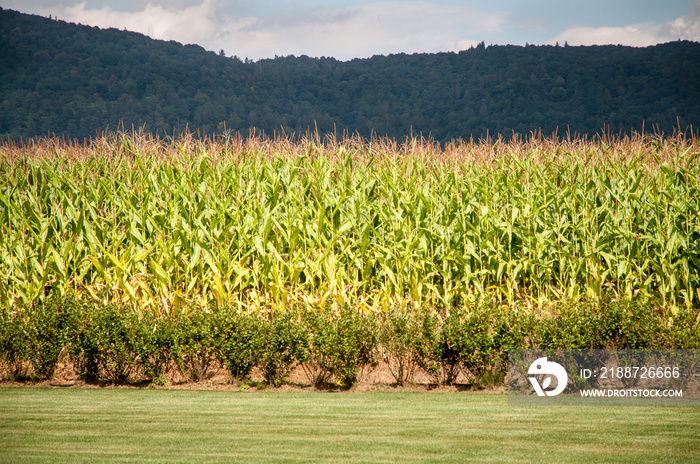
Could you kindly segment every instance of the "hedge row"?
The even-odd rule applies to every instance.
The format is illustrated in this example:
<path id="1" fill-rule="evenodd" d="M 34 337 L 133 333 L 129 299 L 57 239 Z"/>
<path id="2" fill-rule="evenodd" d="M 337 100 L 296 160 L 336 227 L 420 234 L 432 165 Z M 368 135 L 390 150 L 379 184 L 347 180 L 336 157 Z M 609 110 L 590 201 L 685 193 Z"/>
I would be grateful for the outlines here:
<path id="1" fill-rule="evenodd" d="M 347 305 L 339 310 L 304 308 L 279 314 L 248 315 L 229 309 L 215 309 L 210 312 L 185 310 L 174 316 L 161 317 L 112 304 L 99 308 L 71 297 L 44 301 L 3 312 L 0 318 L 0 374 L 9 379 L 51 380 L 62 354 L 68 355 L 80 377 L 91 382 L 100 380 L 118 383 L 140 380 L 163 384 L 176 372 L 192 381 L 200 381 L 222 366 L 236 379 L 246 380 L 257 365 L 270 385 L 281 385 L 293 367 L 301 365 L 310 382 L 319 387 L 335 384 L 348 389 L 355 383 L 362 368 L 382 361 L 386 363 L 397 384 L 411 383 L 418 369 L 428 374 L 436 384 L 452 384 L 460 372 L 476 383 L 502 383 L 505 371 L 508 350 L 522 348 L 671 348 L 700 349 L 700 318 L 695 310 L 683 312 L 671 319 L 663 319 L 651 305 L 638 302 L 602 301 L 558 308 L 555 315 L 540 315 L 483 304 L 469 310 L 394 310 L 384 313 L 364 314 Z"/>

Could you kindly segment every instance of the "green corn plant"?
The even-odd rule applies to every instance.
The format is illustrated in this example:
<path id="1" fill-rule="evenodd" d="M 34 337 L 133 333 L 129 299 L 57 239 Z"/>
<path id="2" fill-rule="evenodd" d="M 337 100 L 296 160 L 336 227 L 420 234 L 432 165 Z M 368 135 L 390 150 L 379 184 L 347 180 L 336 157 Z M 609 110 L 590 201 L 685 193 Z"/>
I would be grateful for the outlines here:
<path id="1" fill-rule="evenodd" d="M 137 133 L 96 140 L 90 145 L 69 145 L 47 140 L 31 148 L 0 143 L 0 303 L 6 307 L 70 293 L 97 300 L 105 298 L 142 310 L 168 315 L 184 306 L 232 305 L 246 311 L 286 309 L 301 303 L 324 307 L 328 301 L 337 306 L 351 300 L 369 311 L 434 305 L 446 308 L 469 306 L 484 298 L 509 306 L 542 307 L 555 300 L 599 299 L 608 290 L 620 299 L 651 298 L 669 315 L 700 305 L 700 176 L 698 139 L 681 137 L 653 143 L 642 137 L 614 141 L 547 141 L 454 144 L 444 149 L 424 140 L 411 139 L 401 146 L 394 141 L 348 139 L 340 142 L 251 139 L 224 145 L 187 138 L 163 142 Z"/>

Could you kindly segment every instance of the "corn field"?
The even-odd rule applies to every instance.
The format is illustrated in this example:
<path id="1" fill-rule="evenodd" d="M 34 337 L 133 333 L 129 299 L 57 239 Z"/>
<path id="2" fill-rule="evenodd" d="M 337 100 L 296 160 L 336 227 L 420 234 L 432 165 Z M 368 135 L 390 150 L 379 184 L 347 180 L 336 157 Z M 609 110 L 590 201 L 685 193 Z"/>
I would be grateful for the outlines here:
<path id="1" fill-rule="evenodd" d="M 365 310 L 379 311 L 396 306 L 465 307 L 485 298 L 507 305 L 539 310 L 556 301 L 596 300 L 605 291 L 620 299 L 651 298 L 669 317 L 683 307 L 700 307 L 700 143 L 696 137 L 655 137 L 636 135 L 612 139 L 562 141 L 538 137 L 529 140 L 456 142 L 444 147 L 423 139 L 397 141 L 307 137 L 302 139 L 225 137 L 203 140 L 187 136 L 165 140 L 138 133 L 104 135 L 84 144 L 49 139 L 0 145 L 0 301 L 6 308 L 54 295 L 73 293 L 96 302 L 111 300 L 129 304 L 136 310 L 167 314 L 192 306 L 227 305 L 249 311 L 282 310 L 298 304 L 323 305 L 350 302 Z"/>

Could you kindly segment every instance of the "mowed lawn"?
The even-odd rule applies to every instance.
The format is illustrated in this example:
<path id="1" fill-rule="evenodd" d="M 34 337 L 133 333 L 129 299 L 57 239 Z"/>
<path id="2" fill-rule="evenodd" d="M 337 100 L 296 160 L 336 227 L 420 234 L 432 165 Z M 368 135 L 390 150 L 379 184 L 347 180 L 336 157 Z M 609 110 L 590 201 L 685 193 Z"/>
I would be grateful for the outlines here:
<path id="1" fill-rule="evenodd" d="M 507 396 L 475 393 L 395 392 L 332 393 L 328 392 L 239 392 L 115 389 L 66 389 L 0 388 L 0 462 L 16 463 L 29 462 L 63 463 L 76 462 L 365 462 L 490 462 L 546 463 L 700 462 L 700 408 L 658 407 L 586 407 L 518 408 L 507 406 Z"/>

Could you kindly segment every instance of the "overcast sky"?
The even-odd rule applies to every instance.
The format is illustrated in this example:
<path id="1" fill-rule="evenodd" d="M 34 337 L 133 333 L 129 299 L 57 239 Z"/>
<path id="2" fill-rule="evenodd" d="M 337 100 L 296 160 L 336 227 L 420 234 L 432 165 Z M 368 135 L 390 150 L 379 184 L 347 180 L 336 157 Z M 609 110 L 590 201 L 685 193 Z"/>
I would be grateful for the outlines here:
<path id="1" fill-rule="evenodd" d="M 330 56 L 343 60 L 378 54 L 451 51 L 465 49 L 483 40 L 487 44 L 563 44 L 566 40 L 570 45 L 613 44 L 644 46 L 681 39 L 700 41 L 700 0 L 463 0 L 387 1 L 365 0 L 343 1 L 331 0 L 141 0 L 0 0 L 1 7 L 104 28 L 115 27 L 143 33 L 155 38 L 198 44 L 209 50 L 254 59 L 291 55 Z"/>

